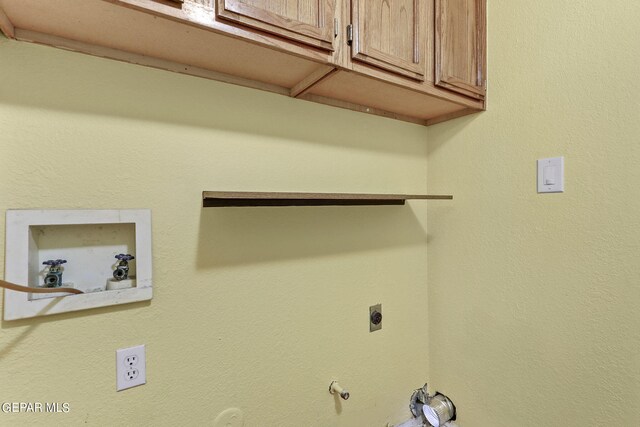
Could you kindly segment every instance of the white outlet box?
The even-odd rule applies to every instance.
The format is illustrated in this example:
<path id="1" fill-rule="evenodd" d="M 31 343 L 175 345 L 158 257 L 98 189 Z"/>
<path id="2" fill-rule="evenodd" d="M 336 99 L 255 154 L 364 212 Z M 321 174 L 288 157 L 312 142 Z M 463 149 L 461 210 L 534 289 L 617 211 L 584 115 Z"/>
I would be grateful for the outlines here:
<path id="1" fill-rule="evenodd" d="M 146 357 L 145 344 L 133 347 L 116 350 L 116 359 L 117 391 L 124 390 L 133 387 L 146 384 Z"/>
<path id="2" fill-rule="evenodd" d="M 63 268 L 63 281 L 65 285 L 81 290 L 86 293 L 75 295 L 63 294 L 41 295 L 5 290 L 4 309 L 4 320 L 13 320 L 134 302 L 151 300 L 152 294 L 151 210 L 7 210 L 6 217 L 5 281 L 34 287 L 43 285 L 45 271 L 42 264 L 43 260 L 61 258 L 69 261 Z M 133 253 L 135 257 L 130 272 L 132 281 L 125 281 L 127 286 L 108 287 L 116 261 L 113 256 L 119 253 Z"/>

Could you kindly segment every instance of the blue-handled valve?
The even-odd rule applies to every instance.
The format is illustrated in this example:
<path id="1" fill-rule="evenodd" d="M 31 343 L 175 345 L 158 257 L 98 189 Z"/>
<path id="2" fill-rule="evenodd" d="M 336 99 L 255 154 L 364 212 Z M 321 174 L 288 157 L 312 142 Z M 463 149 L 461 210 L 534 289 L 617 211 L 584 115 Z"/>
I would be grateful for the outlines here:
<path id="1" fill-rule="evenodd" d="M 116 281 L 120 281 L 128 279 L 129 269 L 129 261 L 130 261 L 136 258 L 130 254 L 119 254 L 114 257 L 119 260 L 113 273 L 113 276 Z"/>
<path id="2" fill-rule="evenodd" d="M 55 260 L 48 260 L 43 262 L 43 265 L 49 266 L 48 271 L 44 279 L 44 286 L 52 288 L 55 287 L 61 287 L 63 282 L 62 281 L 62 264 L 66 264 L 68 260 L 59 259 Z"/>

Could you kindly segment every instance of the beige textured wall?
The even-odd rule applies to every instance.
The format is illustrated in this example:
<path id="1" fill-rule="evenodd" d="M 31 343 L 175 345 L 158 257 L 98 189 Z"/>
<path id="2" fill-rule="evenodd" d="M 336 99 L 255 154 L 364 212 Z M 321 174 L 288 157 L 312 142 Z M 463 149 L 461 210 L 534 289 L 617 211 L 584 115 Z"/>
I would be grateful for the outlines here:
<path id="1" fill-rule="evenodd" d="M 202 190 L 322 191 L 327 192 L 426 192 L 427 161 L 426 128 L 318 105 L 252 90 L 0 38 L 0 241 L 4 241 L 4 211 L 13 208 L 151 208 L 153 213 L 154 297 L 152 302 L 0 324 L 0 396 L 2 401 L 70 402 L 70 414 L 0 414 L 0 425 L 67 424 L 114 425 L 209 425 L 227 407 L 243 409 L 247 426 L 383 426 L 408 419 L 408 396 L 427 376 L 426 202 L 416 202 L 409 206 L 230 209 L 200 209 Z M 115 393 L 114 355 L 117 348 L 147 343 L 148 385 Z M 368 333 L 368 306 L 382 301 L 385 319 L 382 332 Z M 336 376 L 351 392 L 351 399 L 338 408 L 326 389 Z"/>
<path id="2" fill-rule="evenodd" d="M 488 112 L 428 128 L 428 181 L 431 192 L 452 191 L 456 200 L 445 208 L 431 204 L 428 211 L 430 375 L 435 385 L 452 396 L 460 409 L 461 427 L 594 426 L 640 426 L 640 79 L 640 2 L 571 0 L 513 1 L 489 0 L 489 41 L 490 103 Z M 565 156 L 566 188 L 565 194 L 536 195 L 536 158 Z"/>

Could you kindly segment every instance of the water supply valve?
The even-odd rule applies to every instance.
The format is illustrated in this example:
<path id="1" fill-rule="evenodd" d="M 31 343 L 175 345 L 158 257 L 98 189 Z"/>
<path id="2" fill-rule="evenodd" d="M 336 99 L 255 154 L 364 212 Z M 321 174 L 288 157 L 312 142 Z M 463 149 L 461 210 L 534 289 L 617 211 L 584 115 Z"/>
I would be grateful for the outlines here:
<path id="1" fill-rule="evenodd" d="M 117 281 L 127 280 L 129 273 L 129 262 L 135 258 L 132 254 L 119 254 L 114 257 L 119 260 L 113 273 L 113 278 Z"/>
<path id="2" fill-rule="evenodd" d="M 67 263 L 67 260 L 59 259 L 54 260 L 48 260 L 43 262 L 43 265 L 49 266 L 47 273 L 44 279 L 44 287 L 53 288 L 62 286 L 62 270 L 63 272 L 62 264 Z"/>

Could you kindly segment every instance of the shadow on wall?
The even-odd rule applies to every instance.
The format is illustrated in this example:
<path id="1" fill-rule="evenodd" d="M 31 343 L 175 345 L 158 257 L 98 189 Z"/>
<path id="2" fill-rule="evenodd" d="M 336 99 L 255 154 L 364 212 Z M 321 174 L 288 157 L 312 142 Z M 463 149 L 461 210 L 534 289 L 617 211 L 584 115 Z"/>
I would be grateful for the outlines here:
<path id="1" fill-rule="evenodd" d="M 18 350 L 19 344 L 33 333 L 41 324 L 60 321 L 65 319 L 104 314 L 118 315 L 119 312 L 151 306 L 151 301 L 143 301 L 133 303 L 71 312 L 61 313 L 53 315 L 36 317 L 11 321 L 2 320 L 1 325 L 1 330 L 6 330 L 16 328 L 22 329 L 20 333 L 10 340 L 0 343 L 0 362 L 8 355 Z M 61 300 L 53 299 L 40 313 L 45 313 Z M 67 332 L 72 335 L 73 331 Z"/>
<path id="2" fill-rule="evenodd" d="M 201 210 L 197 259 L 197 268 L 201 269 L 272 261 L 336 255 L 341 253 L 377 250 L 393 247 L 425 244 L 427 239 L 426 232 L 410 206 L 367 206 L 363 207 L 285 207 L 207 208 Z"/>
<path id="3" fill-rule="evenodd" d="M 24 42 L 10 41 L 0 46 L 3 62 L 0 68 L 0 79 L 3 83 L 0 92 L 0 103 L 113 117 L 130 120 L 169 123 L 181 126 L 202 127 L 287 139 L 303 142 L 385 152 L 407 156 L 425 156 L 426 150 L 423 144 L 398 140 L 398 132 L 412 126 L 426 137 L 426 130 L 420 126 L 294 99 L 284 96 L 199 78 L 31 44 Z M 358 126 L 354 126 L 353 120 L 358 120 Z"/>

